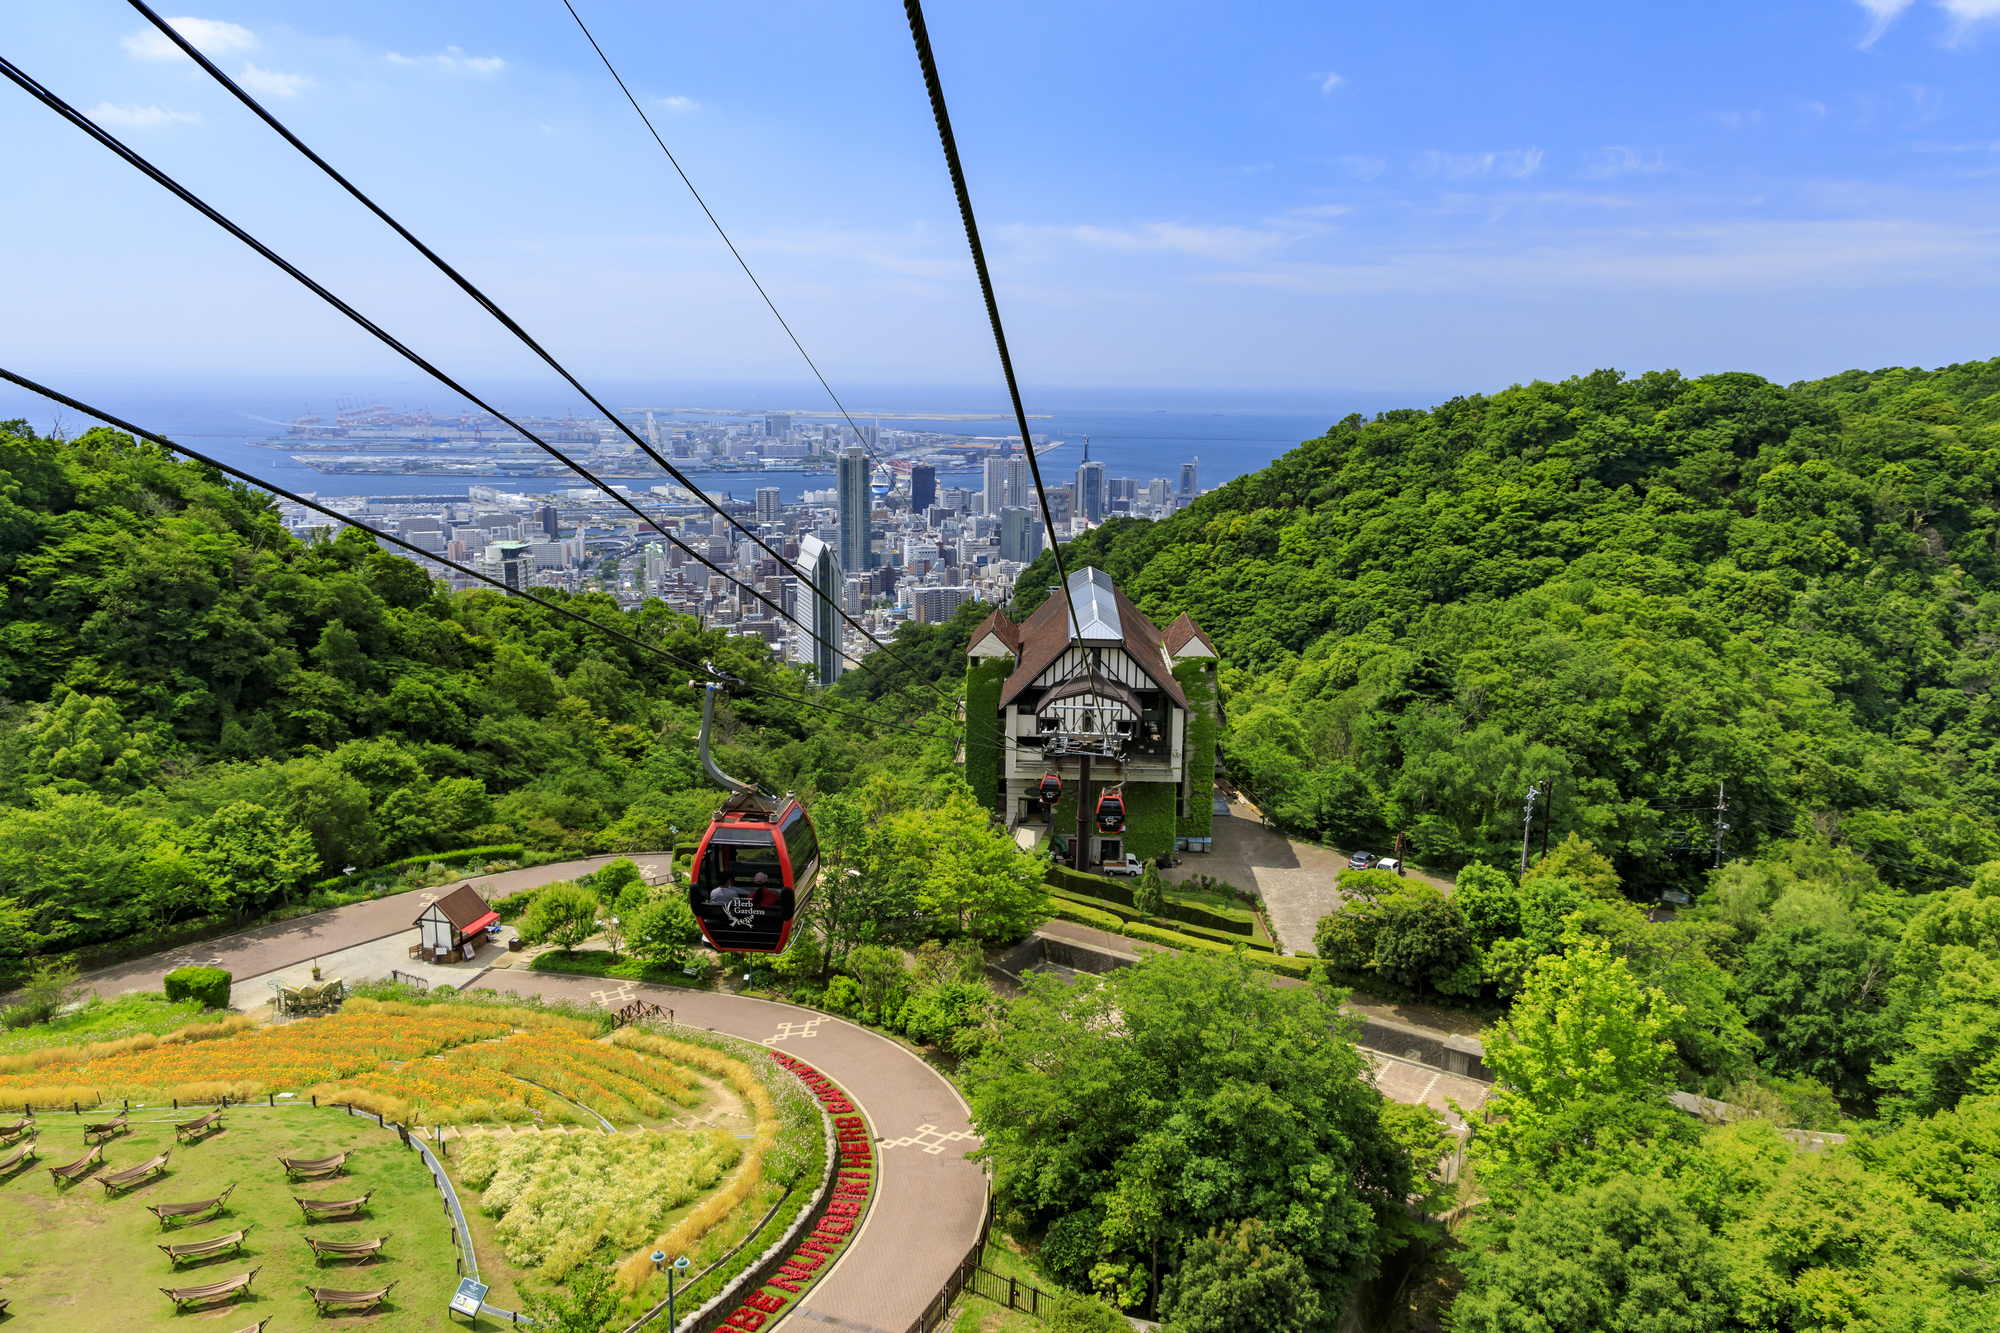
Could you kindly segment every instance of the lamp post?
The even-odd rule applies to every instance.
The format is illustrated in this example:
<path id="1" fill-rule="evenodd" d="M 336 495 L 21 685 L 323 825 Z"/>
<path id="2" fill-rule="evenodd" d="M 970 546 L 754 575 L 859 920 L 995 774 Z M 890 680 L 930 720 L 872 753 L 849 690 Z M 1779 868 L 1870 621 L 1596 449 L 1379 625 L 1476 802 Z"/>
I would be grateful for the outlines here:
<path id="1" fill-rule="evenodd" d="M 688 1256 L 682 1255 L 675 1259 L 672 1265 L 665 1269 L 669 1280 L 668 1317 L 666 1328 L 670 1330 L 675 1329 L 677 1322 L 675 1305 L 676 1295 L 676 1278 L 683 1274 L 689 1265 Z M 665 1258 L 664 1251 L 655 1250 L 650 1257 L 655 1266 L 657 1272 L 661 1271 Z"/>

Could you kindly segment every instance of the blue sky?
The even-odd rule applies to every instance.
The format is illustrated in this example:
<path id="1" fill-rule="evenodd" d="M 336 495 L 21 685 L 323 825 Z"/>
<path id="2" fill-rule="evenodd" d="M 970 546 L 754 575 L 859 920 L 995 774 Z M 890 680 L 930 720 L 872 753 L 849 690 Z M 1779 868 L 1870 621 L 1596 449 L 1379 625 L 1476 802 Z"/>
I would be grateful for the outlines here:
<path id="1" fill-rule="evenodd" d="M 1029 389 L 1464 392 L 1596 368 L 1749 369 L 1786 381 L 1859 365 L 1934 364 L 2000 354 L 2000 0 L 1639 4 L 937 3 L 927 12 L 1022 378 Z M 589 378 L 624 384 L 798 384 L 804 370 L 558 3 L 207 4 L 185 30 L 299 132 L 508 306 Z M 696 6 L 577 0 L 583 13 L 835 385 L 993 385 L 994 357 L 900 6 L 839 1 Z M 409 373 L 267 267 L 8 85 L 0 113 L 12 200 L 0 219 L 8 261 L 5 365 L 66 382 L 340 379 L 360 389 Z M 330 285 L 482 388 L 547 380 L 423 264 L 112 0 L 16 4 L 7 7 L 5 54 Z"/>

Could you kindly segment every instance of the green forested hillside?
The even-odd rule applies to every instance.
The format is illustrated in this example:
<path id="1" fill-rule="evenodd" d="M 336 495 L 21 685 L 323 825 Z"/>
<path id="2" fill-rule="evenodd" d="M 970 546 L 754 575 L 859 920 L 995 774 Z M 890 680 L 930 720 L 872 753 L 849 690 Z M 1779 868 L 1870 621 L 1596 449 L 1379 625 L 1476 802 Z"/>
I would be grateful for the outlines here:
<path id="1" fill-rule="evenodd" d="M 0 985 L 28 958 L 201 918 L 255 912 L 301 897 L 315 880 L 412 854 L 518 841 L 545 852 L 664 847 L 670 826 L 695 829 L 720 796 L 701 774 L 693 751 L 698 709 L 687 669 L 520 599 L 479 592 L 453 595 L 355 529 L 307 546 L 286 534 L 264 496 L 106 429 L 67 442 L 36 437 L 17 422 L 0 425 L 0 923 Z M 879 813 L 916 803 L 950 773 L 946 744 L 873 729 L 811 707 L 742 693 L 726 706 L 721 735 L 724 766 L 777 788 L 833 794 L 886 770 L 896 781 L 871 797 Z M 656 602 L 627 615 L 608 596 L 586 595 L 566 604 L 682 658 L 791 693 L 802 683 L 753 642 L 699 629 Z"/>
<path id="2" fill-rule="evenodd" d="M 1576 830 L 1611 852 L 1629 885 L 1686 881 L 1709 863 L 1718 783 L 1729 793 L 1730 853 L 1814 829 L 1860 848 L 1891 882 L 1917 889 L 1956 880 L 2000 853 L 2000 714 L 1990 687 L 2000 615 L 2000 359 L 1929 371 L 1892 369 L 1782 387 L 1750 375 L 1595 374 L 1344 421 L 1257 473 L 1230 482 L 1164 523 L 1117 520 L 1065 547 L 1070 565 L 1102 564 L 1159 624 L 1186 610 L 1214 636 L 1225 657 L 1231 770 L 1289 827 L 1371 847 L 1407 832 L 1421 861 L 1449 866 L 1518 849 L 1525 788 L 1554 780 L 1555 838 Z M 1029 608 L 1050 582 L 1047 557 L 1020 581 Z"/>

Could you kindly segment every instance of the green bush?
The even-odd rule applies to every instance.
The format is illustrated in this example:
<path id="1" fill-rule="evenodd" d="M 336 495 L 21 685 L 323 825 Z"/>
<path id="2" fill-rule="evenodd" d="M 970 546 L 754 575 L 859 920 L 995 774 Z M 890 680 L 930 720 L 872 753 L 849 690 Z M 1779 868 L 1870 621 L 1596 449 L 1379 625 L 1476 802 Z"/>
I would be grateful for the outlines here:
<path id="1" fill-rule="evenodd" d="M 1054 915 L 1059 918 L 1116 934 L 1121 932 L 1125 923 L 1113 914 L 1087 907 L 1061 897 L 1051 897 L 1050 902 Z"/>
<path id="2" fill-rule="evenodd" d="M 835 976 L 825 990 L 824 1002 L 827 1008 L 835 1012 L 851 1016 L 857 1012 L 862 1002 L 861 986 L 852 978 L 844 976 Z"/>
<path id="3" fill-rule="evenodd" d="M 170 1002 L 188 1000 L 196 1001 L 205 1009 L 224 1009 L 228 1008 L 232 979 L 231 973 L 220 968 L 191 966 L 177 969 L 166 974 L 164 981 L 165 996 Z"/>
<path id="4" fill-rule="evenodd" d="M 1139 922 L 1125 924 L 1122 934 L 1128 937 L 1170 948 L 1230 955 L 1236 951 L 1233 945 L 1155 927 Z M 1265 952 L 1248 947 L 1245 951 L 1246 962 L 1261 969 L 1278 972 L 1301 979 L 1312 976 L 1313 959 L 1292 957 Z"/>
<path id="5" fill-rule="evenodd" d="M 1227 931 L 1177 920 L 1173 928 L 1176 932 L 1194 936 L 1229 946 L 1241 942 L 1254 952 L 1275 952 L 1274 946 L 1267 942 L 1235 931 Z"/>

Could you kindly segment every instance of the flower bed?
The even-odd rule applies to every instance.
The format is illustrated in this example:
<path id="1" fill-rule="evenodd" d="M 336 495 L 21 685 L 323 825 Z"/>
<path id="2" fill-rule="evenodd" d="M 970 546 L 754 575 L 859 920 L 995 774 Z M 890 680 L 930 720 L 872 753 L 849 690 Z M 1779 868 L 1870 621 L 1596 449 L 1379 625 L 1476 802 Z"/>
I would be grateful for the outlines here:
<path id="1" fill-rule="evenodd" d="M 539 1267 L 544 1277 L 559 1281 L 606 1241 L 623 1250 L 641 1244 L 669 1212 L 696 1199 L 739 1162 L 743 1148 L 726 1130 L 693 1133 L 473 1135 L 459 1141 L 456 1153 L 461 1178 L 482 1192 L 481 1208 L 499 1220 L 494 1233 L 512 1264 Z"/>
<path id="2" fill-rule="evenodd" d="M 78 1099 L 79 1088 L 94 1099 L 118 1097 L 252 1097 L 276 1090 L 296 1090 L 359 1074 L 388 1062 L 422 1059 L 447 1048 L 509 1032 L 505 1023 L 439 1016 L 408 1018 L 372 1013 L 344 1013 L 319 1020 L 260 1029 L 195 1044 L 165 1045 L 62 1066 L 60 1088 L 41 1070 L 0 1075 L 0 1102 L 58 1106 Z"/>

